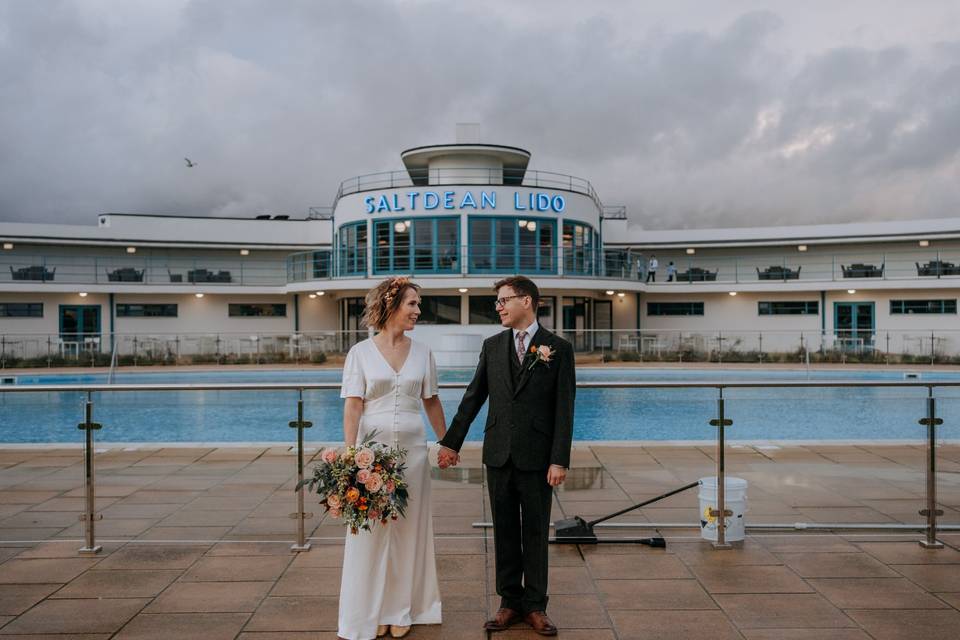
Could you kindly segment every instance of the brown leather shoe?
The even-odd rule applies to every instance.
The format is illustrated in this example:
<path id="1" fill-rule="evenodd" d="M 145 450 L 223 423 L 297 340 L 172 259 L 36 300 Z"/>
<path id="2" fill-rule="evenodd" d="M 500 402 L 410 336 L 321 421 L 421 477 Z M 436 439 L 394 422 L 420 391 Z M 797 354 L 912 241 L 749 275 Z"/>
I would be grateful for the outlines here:
<path id="1" fill-rule="evenodd" d="M 524 617 L 524 621 L 532 627 L 536 633 L 545 636 L 555 636 L 558 632 L 557 628 L 546 615 L 544 611 L 535 611 L 529 613 Z"/>
<path id="2" fill-rule="evenodd" d="M 522 617 L 520 612 L 508 608 L 502 607 L 497 612 L 493 618 L 485 622 L 484 628 L 489 631 L 500 631 L 505 630 L 512 625 L 521 621 Z"/>

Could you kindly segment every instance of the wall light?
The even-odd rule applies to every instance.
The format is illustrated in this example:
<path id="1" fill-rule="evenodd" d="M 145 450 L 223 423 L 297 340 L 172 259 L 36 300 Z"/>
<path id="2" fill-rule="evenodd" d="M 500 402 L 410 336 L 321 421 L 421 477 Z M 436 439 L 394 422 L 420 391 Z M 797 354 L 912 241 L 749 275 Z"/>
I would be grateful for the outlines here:
<path id="1" fill-rule="evenodd" d="M 848 289 L 847 292 L 849 294 L 854 294 L 856 293 L 856 289 Z"/>
<path id="2" fill-rule="evenodd" d="M 126 253 L 131 254 L 132 254 L 136 253 L 137 249 L 136 247 L 130 246 L 126 248 Z"/>
<path id="3" fill-rule="evenodd" d="M 197 298 L 203 298 L 204 296 L 204 294 L 202 293 L 196 293 L 195 296 Z"/>
<path id="4" fill-rule="evenodd" d="M 250 253 L 249 249 L 240 249 L 240 255 L 244 256 L 248 256 Z"/>
<path id="5" fill-rule="evenodd" d="M 325 295 L 325 291 L 317 291 L 316 294 L 318 296 L 323 296 Z"/>
<path id="6" fill-rule="evenodd" d="M 617 296 L 621 298 L 625 297 L 625 293 L 623 292 L 619 292 L 618 291 Z"/>
<path id="7" fill-rule="evenodd" d="M 309 297 L 310 299 L 314 299 L 318 296 L 315 294 L 309 294 L 308 298 Z"/>
<path id="8" fill-rule="evenodd" d="M 3 249 L 6 250 L 11 250 L 14 248 L 14 244 L 9 242 L 5 242 L 4 244 L 3 242 Z"/>
<path id="9" fill-rule="evenodd" d="M 469 289 L 467 288 L 460 288 L 457 290 L 461 293 L 467 293 Z"/>
<path id="10" fill-rule="evenodd" d="M 614 295 L 615 292 L 612 290 L 608 290 L 604 293 L 606 293 L 606 295 L 610 295 L 610 296 Z"/>
<path id="11" fill-rule="evenodd" d="M 693 248 L 688 248 L 687 247 L 686 252 L 687 255 L 691 255 L 695 254 L 696 250 Z"/>
<path id="12" fill-rule="evenodd" d="M 797 246 L 798 251 L 802 252 L 806 252 L 808 248 L 807 245 L 802 244 Z"/>
<path id="13" fill-rule="evenodd" d="M 81 297 L 87 297 L 88 295 L 88 293 L 86 292 L 80 292 L 77 294 Z"/>
<path id="14" fill-rule="evenodd" d="M 919 242 L 919 246 L 922 247 L 929 247 L 930 243 L 929 240 L 920 240 Z"/>
<path id="15" fill-rule="evenodd" d="M 736 296 L 737 294 L 737 292 L 736 291 L 732 291 L 728 293 L 730 294 L 728 295 L 732 296 Z"/>

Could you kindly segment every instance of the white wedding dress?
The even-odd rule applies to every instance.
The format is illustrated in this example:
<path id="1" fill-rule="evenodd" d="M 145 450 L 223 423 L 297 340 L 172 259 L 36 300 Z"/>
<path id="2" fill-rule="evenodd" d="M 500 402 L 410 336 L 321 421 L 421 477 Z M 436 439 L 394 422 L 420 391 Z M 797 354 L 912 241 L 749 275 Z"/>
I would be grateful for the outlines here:
<path id="1" fill-rule="evenodd" d="M 421 417 L 422 399 L 438 395 L 436 364 L 428 345 L 412 340 L 408 356 L 399 372 L 394 371 L 370 338 L 358 343 L 350 349 L 344 367 L 341 397 L 363 397 L 364 403 L 357 443 L 375 430 L 377 441 L 391 446 L 397 444 L 407 450 L 405 475 L 410 495 L 405 517 L 384 525 L 374 525 L 371 532 L 347 533 L 345 546 L 339 604 L 338 635 L 347 640 L 369 640 L 375 638 L 378 625 L 440 624 L 441 606 L 436 570 L 430 494 L 430 470 L 423 421 Z"/>

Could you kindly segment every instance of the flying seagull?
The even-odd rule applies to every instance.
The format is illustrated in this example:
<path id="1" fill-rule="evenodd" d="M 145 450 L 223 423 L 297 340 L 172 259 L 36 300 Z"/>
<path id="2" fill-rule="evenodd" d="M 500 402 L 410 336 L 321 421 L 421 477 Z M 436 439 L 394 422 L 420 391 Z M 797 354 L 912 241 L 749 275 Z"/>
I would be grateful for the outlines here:
<path id="1" fill-rule="evenodd" d="M 190 159 L 185 157 L 184 159 L 188 168 L 192 168 L 198 164 L 193 162 Z"/>

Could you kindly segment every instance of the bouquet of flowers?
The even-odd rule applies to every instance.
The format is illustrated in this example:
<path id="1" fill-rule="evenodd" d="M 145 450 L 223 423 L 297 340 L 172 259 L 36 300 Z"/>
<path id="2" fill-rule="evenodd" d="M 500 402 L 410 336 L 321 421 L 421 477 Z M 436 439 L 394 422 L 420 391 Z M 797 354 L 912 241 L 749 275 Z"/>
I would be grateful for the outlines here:
<path id="1" fill-rule="evenodd" d="M 406 450 L 397 447 L 391 448 L 374 440 L 375 432 L 368 436 L 357 446 L 347 447 L 342 451 L 332 448 L 325 449 L 320 455 L 321 462 L 313 468 L 313 477 L 304 479 L 297 488 L 306 485 L 320 496 L 321 503 L 332 517 L 341 518 L 354 535 L 361 530 L 370 531 L 372 525 L 378 522 L 382 525 L 404 516 L 408 498 L 408 489 L 404 479 Z"/>

